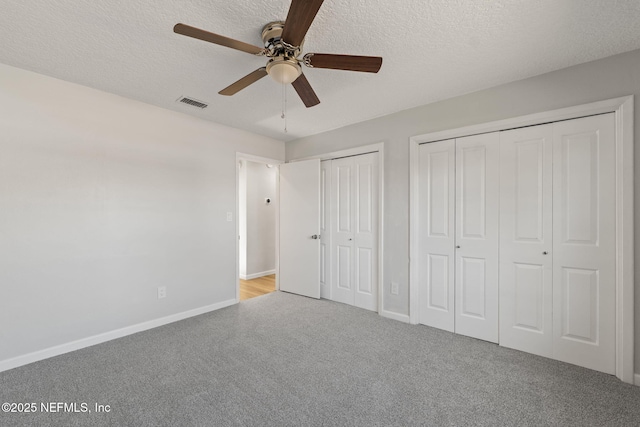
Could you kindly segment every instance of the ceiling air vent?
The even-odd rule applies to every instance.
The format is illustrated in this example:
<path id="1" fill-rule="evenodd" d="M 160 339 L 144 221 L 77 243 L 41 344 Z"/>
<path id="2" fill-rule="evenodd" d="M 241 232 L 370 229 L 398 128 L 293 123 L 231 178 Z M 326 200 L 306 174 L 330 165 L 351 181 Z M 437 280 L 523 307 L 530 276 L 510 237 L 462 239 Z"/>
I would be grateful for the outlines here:
<path id="1" fill-rule="evenodd" d="M 208 108 L 206 107 L 209 105 L 201 101 L 196 100 L 192 98 L 185 97 L 181 97 L 176 101 L 183 103 L 202 109 Z"/>

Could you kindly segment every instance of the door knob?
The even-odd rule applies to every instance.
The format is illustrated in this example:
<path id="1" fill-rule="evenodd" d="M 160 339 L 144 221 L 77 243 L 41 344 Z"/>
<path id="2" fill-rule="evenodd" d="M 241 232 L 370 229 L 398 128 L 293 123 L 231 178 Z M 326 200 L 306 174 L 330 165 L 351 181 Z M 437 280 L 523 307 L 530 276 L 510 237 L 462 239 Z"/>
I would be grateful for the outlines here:
<path id="1" fill-rule="evenodd" d="M 459 249 L 460 247 L 460 245 L 457 245 L 456 248 Z"/>
<path id="2" fill-rule="evenodd" d="M 316 240 L 320 238 L 320 235 L 315 234 L 311 236 L 311 240 L 312 239 Z"/>
<path id="3" fill-rule="evenodd" d="M 547 251 L 542 251 L 544 252 L 541 254 L 546 255 L 549 253 Z"/>
<path id="4" fill-rule="evenodd" d="M 350 238 L 347 240 L 351 241 L 354 239 Z"/>

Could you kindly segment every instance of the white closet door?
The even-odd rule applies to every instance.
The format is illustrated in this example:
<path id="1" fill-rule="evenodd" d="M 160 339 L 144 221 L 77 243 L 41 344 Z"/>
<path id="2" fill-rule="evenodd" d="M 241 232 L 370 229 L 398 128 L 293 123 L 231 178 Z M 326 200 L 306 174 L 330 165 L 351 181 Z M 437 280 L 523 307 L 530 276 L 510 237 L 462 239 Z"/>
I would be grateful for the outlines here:
<path id="1" fill-rule="evenodd" d="M 456 228 L 455 331 L 457 333 L 492 342 L 498 342 L 498 249 L 499 187 L 499 132 L 456 139 Z"/>
<path id="2" fill-rule="evenodd" d="M 352 178 L 353 162 L 352 157 L 332 160 L 331 165 L 332 172 L 331 183 L 332 190 L 331 194 L 332 228 L 333 232 L 331 237 L 332 243 L 332 300 L 352 305 L 354 304 L 354 281 L 353 262 L 355 226 L 353 213 L 355 208 L 354 189 L 354 182 Z"/>
<path id="3" fill-rule="evenodd" d="M 378 215 L 378 153 L 362 155 L 333 160 L 331 165 L 332 173 L 331 181 L 332 191 L 331 209 L 332 213 L 332 256 L 334 261 L 332 267 L 332 299 L 341 302 L 370 310 L 377 311 L 378 255 L 377 245 Z"/>
<path id="4" fill-rule="evenodd" d="M 320 182 L 320 274 L 321 298 L 331 299 L 331 232 L 330 228 L 331 202 L 331 160 L 321 161 Z"/>
<path id="5" fill-rule="evenodd" d="M 553 245 L 554 321 L 554 358 L 611 374 L 615 374 L 615 221 L 615 122 L 614 113 L 561 122 L 554 124 L 554 176 L 553 217 L 554 239 Z"/>
<path id="6" fill-rule="evenodd" d="M 419 145 L 419 169 L 418 198 L 419 202 L 418 243 L 418 284 L 420 323 L 449 331 L 454 332 L 455 227 L 454 221 L 455 201 L 455 139 Z"/>
<path id="7" fill-rule="evenodd" d="M 553 242 L 552 225 L 552 181 L 553 125 L 542 125 L 504 132 L 500 133 L 500 278 L 500 345 L 547 357 L 552 357 L 552 246 Z"/>
<path id="8" fill-rule="evenodd" d="M 354 164 L 355 208 L 354 263 L 355 281 L 355 297 L 354 306 L 377 312 L 378 276 L 378 197 L 379 193 L 378 166 L 378 152 L 352 157 Z"/>

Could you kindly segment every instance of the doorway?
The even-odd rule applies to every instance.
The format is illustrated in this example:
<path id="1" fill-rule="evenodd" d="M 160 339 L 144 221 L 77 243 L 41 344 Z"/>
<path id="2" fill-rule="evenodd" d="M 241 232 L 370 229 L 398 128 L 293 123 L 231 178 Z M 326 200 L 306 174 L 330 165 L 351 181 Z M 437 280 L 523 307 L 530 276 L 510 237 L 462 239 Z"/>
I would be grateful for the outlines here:
<path id="1" fill-rule="evenodd" d="M 237 252 L 237 282 L 236 299 L 241 301 L 271 293 L 277 289 L 276 273 L 277 269 L 277 227 L 278 205 L 277 185 L 278 175 L 277 160 L 257 157 L 238 153 L 237 158 L 237 233 L 238 237 Z"/>
<path id="2" fill-rule="evenodd" d="M 324 154 L 305 159 L 297 159 L 280 167 L 281 220 L 281 243 L 280 284 L 282 290 L 316 298 L 324 298 L 371 310 L 385 316 L 382 287 L 382 263 L 383 159 L 383 142 L 366 146 Z M 283 246 L 290 241 L 297 241 L 290 250 L 296 255 L 291 260 Z M 300 226 L 300 212 L 304 212 L 305 224 Z M 291 218 L 292 211 L 299 213 Z M 292 274 L 284 275 L 285 270 Z"/>

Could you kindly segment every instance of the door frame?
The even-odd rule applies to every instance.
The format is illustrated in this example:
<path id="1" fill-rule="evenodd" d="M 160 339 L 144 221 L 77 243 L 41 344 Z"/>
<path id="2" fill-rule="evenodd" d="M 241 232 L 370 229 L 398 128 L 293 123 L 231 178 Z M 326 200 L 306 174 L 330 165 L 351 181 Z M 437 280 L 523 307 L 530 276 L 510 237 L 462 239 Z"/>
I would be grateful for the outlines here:
<path id="1" fill-rule="evenodd" d="M 341 150 L 318 154 L 301 158 L 288 160 L 288 162 L 292 162 L 311 159 L 328 160 L 371 153 L 378 152 L 378 186 L 379 190 L 378 199 L 378 280 L 377 311 L 379 315 L 396 320 L 407 322 L 406 317 L 386 310 L 384 308 L 384 293 L 383 289 L 384 279 L 383 274 L 384 268 L 383 264 L 384 258 L 383 250 L 384 236 L 384 142 L 377 143 Z"/>
<path id="2" fill-rule="evenodd" d="M 250 161 L 265 164 L 271 164 L 275 166 L 285 162 L 281 160 L 252 155 L 240 152 L 236 152 L 236 189 L 235 194 L 236 198 L 235 211 L 236 237 L 236 255 L 235 259 L 236 273 L 236 286 L 235 299 L 236 303 L 240 303 L 240 291 L 239 246 L 239 233 L 240 229 L 239 216 L 240 207 L 239 192 L 240 161 Z M 276 168 L 276 195 L 278 195 L 275 205 L 276 214 L 275 245 L 275 262 L 276 280 L 275 289 L 279 291 L 279 229 L 280 225 L 279 214 L 279 168 Z"/>
<path id="3" fill-rule="evenodd" d="M 548 123 L 607 113 L 615 113 L 616 189 L 616 372 L 616 377 L 627 383 L 634 384 L 634 211 L 634 158 L 633 153 L 634 131 L 634 96 L 622 97 L 480 124 L 414 136 L 409 139 L 410 151 L 410 210 L 409 214 L 410 232 L 410 270 L 409 301 L 410 323 L 417 324 L 419 319 L 418 288 L 418 239 L 414 237 L 418 231 L 418 155 L 419 145 L 431 142 Z"/>

